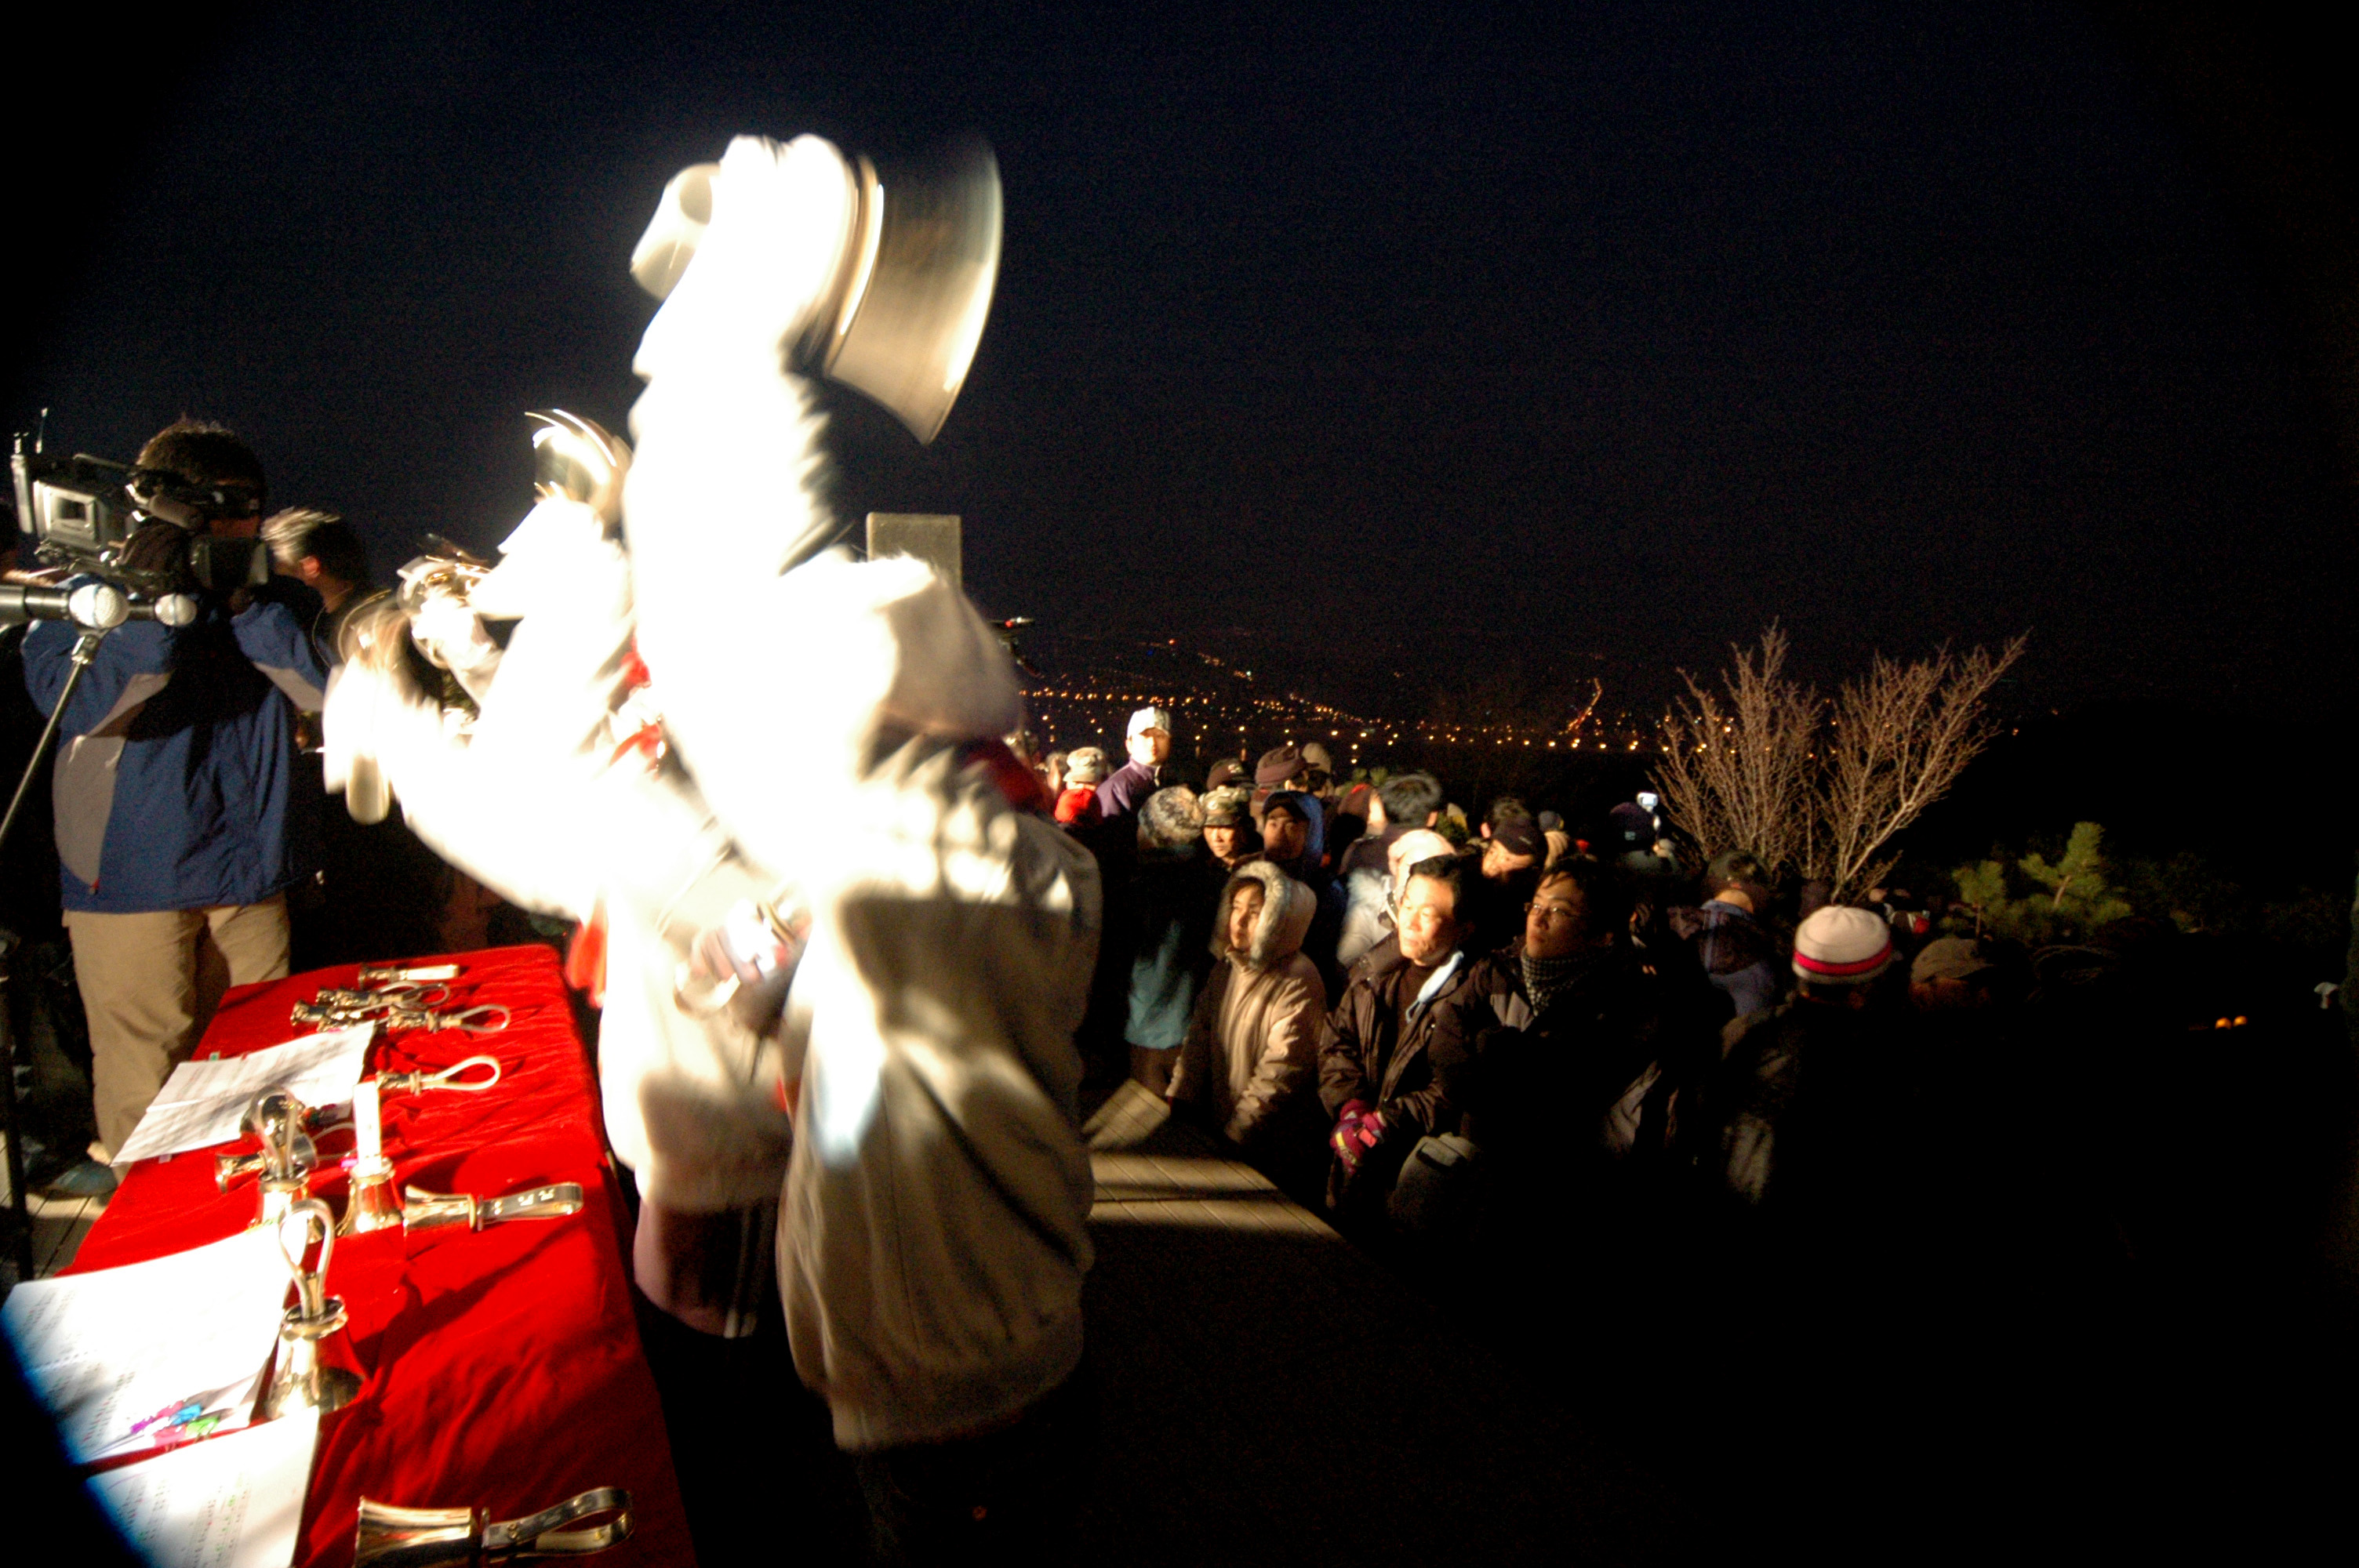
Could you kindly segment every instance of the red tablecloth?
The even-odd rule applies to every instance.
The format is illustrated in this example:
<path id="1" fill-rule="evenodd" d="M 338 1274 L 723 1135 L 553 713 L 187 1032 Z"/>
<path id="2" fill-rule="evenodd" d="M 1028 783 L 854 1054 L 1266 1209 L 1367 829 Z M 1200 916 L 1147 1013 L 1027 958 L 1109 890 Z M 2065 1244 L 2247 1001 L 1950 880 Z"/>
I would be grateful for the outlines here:
<path id="1" fill-rule="evenodd" d="M 503 1033 L 408 1033 L 380 1037 L 367 1058 L 370 1071 L 442 1067 L 478 1053 L 500 1059 L 503 1079 L 485 1094 L 438 1092 L 386 1096 L 383 1142 L 401 1184 L 488 1197 L 542 1183 L 579 1182 L 585 1207 L 565 1219 L 408 1233 L 398 1227 L 337 1240 L 326 1289 L 346 1303 L 351 1326 L 324 1347 L 365 1379 L 357 1399 L 323 1421 L 296 1563 L 332 1568 L 350 1563 L 359 1497 L 410 1507 L 484 1506 L 495 1519 L 516 1518 L 594 1487 L 621 1486 L 634 1497 L 635 1537 L 594 1561 L 604 1566 L 694 1562 L 658 1396 L 636 1336 L 623 1248 L 627 1212 L 604 1149 L 593 1070 L 574 1030 L 556 957 L 545 947 L 519 946 L 451 956 L 464 968 L 450 1007 L 497 1001 L 513 1011 Z M 137 1163 L 81 1246 L 72 1272 L 134 1262 L 228 1237 L 256 1217 L 258 1198 L 250 1181 L 217 1193 L 209 1151 Z M 355 984 L 348 966 L 231 991 L 196 1054 L 236 1055 L 297 1037 L 288 1011 L 323 988 Z M 325 1137 L 311 1190 L 342 1212 L 347 1184 L 333 1162 L 351 1149 L 348 1130 Z"/>

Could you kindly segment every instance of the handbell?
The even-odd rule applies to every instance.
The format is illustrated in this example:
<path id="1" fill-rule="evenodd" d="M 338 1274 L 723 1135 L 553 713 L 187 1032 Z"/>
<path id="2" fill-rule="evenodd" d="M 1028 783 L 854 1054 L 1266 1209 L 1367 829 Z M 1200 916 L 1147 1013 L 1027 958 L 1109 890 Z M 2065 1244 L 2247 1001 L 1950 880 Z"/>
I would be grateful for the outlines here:
<path id="1" fill-rule="evenodd" d="M 282 1320 L 275 1374 L 257 1407 L 257 1415 L 267 1421 L 300 1409 L 329 1413 L 352 1401 L 363 1385 L 358 1374 L 321 1359 L 321 1342 L 343 1329 L 348 1319 L 342 1300 L 326 1296 L 324 1286 L 334 1247 L 335 1221 L 326 1204 L 315 1198 L 293 1203 L 279 1218 L 277 1235 L 297 1288 L 298 1304 L 286 1312 Z M 321 1248 L 316 1269 L 305 1267 L 305 1257 L 314 1238 Z M 287 1233 L 288 1221 L 299 1222 L 303 1236 L 288 1249 Z"/>
<path id="2" fill-rule="evenodd" d="M 550 1559 L 596 1554 L 629 1538 L 634 1530 L 631 1493 L 619 1487 L 599 1487 L 575 1496 L 535 1515 L 494 1523 L 484 1508 L 407 1508 L 360 1498 L 353 1561 L 355 1568 L 470 1568 L 528 1559 Z"/>
<path id="3" fill-rule="evenodd" d="M 790 349 L 795 367 L 857 389 L 896 415 L 923 444 L 938 435 L 971 369 L 995 286 L 1003 238 L 1002 189 L 995 159 L 987 144 L 972 137 L 915 158 L 877 161 L 859 155 L 845 160 L 853 201 L 843 250 L 802 339 Z M 712 214 L 712 182 L 720 165 L 698 165 L 680 172 L 666 188 L 658 212 L 632 258 L 633 276 L 656 298 L 667 297 L 687 269 Z"/>

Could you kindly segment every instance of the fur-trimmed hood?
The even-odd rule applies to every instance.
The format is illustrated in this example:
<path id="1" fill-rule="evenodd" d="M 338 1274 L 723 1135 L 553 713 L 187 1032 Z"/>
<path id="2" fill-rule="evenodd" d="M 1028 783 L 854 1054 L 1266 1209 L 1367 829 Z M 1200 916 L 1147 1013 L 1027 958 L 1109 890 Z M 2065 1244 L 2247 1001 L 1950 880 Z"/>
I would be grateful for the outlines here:
<path id="1" fill-rule="evenodd" d="M 1211 949 L 1216 959 L 1232 957 L 1227 938 L 1230 914 L 1237 890 L 1247 881 L 1258 882 L 1264 890 L 1264 902 L 1249 952 L 1238 956 L 1246 968 L 1260 970 L 1280 962 L 1299 952 L 1317 910 L 1318 899 L 1310 888 L 1288 877 L 1277 865 L 1256 860 L 1240 866 L 1223 889 L 1215 916 Z"/>

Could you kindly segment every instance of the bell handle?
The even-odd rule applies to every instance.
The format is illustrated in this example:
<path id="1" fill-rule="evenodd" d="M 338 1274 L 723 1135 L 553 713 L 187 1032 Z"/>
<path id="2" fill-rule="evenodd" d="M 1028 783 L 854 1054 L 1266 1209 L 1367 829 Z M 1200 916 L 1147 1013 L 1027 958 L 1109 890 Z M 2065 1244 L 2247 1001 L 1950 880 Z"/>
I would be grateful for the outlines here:
<path id="1" fill-rule="evenodd" d="M 324 1200 L 308 1198 L 290 1204 L 278 1219 L 275 1235 L 299 1290 L 301 1312 L 307 1320 L 316 1320 L 325 1315 L 324 1281 L 332 1254 L 335 1226 L 332 1213 Z M 307 1270 L 303 1264 L 316 1227 L 321 1249 L 317 1271 Z M 299 1219 L 303 1237 L 290 1252 L 288 1248 L 288 1221 Z"/>

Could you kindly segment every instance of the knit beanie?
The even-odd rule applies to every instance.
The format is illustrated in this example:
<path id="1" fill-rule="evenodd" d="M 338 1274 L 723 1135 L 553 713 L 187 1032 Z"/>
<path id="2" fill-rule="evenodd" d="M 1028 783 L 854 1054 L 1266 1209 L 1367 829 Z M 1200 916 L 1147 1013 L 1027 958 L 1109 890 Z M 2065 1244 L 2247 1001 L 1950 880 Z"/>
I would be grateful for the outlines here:
<path id="1" fill-rule="evenodd" d="M 1793 970 L 1802 979 L 1819 984 L 1858 984 L 1873 979 L 1891 963 L 1895 956 L 1886 923 L 1871 912 L 1848 906 L 1830 905 L 1818 910 L 1803 921 L 1796 935 Z"/>

